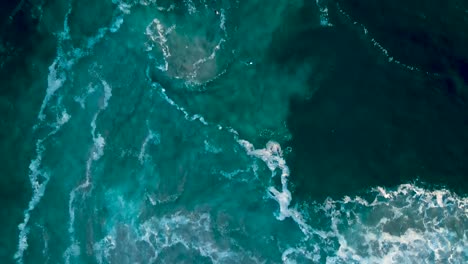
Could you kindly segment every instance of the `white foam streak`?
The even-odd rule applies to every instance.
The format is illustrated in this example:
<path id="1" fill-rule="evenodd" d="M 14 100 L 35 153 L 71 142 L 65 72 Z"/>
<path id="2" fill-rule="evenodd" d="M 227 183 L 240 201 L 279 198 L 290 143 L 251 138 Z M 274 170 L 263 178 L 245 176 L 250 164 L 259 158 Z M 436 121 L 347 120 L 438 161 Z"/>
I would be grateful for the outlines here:
<path id="1" fill-rule="evenodd" d="M 70 115 L 63 109 L 61 116 L 57 118 L 57 122 L 53 126 L 54 130 L 41 139 L 37 140 L 36 145 L 36 157 L 31 162 L 29 166 L 29 178 L 33 193 L 32 197 L 28 204 L 28 208 L 25 210 L 24 215 L 23 222 L 18 225 L 19 231 L 18 244 L 18 248 L 13 257 L 17 260 L 17 263 L 23 263 L 23 255 L 28 246 L 27 240 L 29 231 L 28 224 L 30 220 L 31 213 L 39 203 L 45 192 L 48 183 L 50 179 L 49 173 L 41 170 L 41 164 L 44 153 L 46 149 L 44 145 L 45 141 L 57 133 L 63 125 L 69 121 Z"/>
<path id="2" fill-rule="evenodd" d="M 200 68 L 200 65 L 210 60 L 212 60 L 215 58 L 217 51 L 221 48 L 221 44 L 226 41 L 224 39 L 220 39 L 220 40 L 214 48 L 211 54 L 207 57 L 202 58 L 197 61 L 193 64 L 194 70 L 192 74 L 191 75 L 192 78 L 196 78 L 198 69 Z"/>
<path id="3" fill-rule="evenodd" d="M 363 34 L 367 37 L 369 37 L 369 39 L 374 47 L 376 48 L 387 58 L 388 62 L 394 63 L 410 71 L 414 71 L 423 73 L 427 75 L 433 75 L 431 76 L 438 75 L 435 73 L 425 72 L 418 68 L 410 65 L 408 65 L 396 59 L 392 56 L 390 54 L 387 49 L 386 49 L 375 39 L 369 35 L 369 30 L 362 24 L 358 22 L 353 20 L 350 15 L 349 15 L 342 9 L 341 8 L 339 4 L 337 2 L 337 8 L 339 12 L 340 13 L 349 21 L 354 25 L 359 27 L 362 31 Z"/>
<path id="4" fill-rule="evenodd" d="M 152 41 L 158 43 L 163 53 L 165 64 L 163 69 L 160 69 L 166 71 L 167 71 L 169 66 L 168 63 L 167 59 L 171 56 L 166 36 L 175 29 L 175 26 L 172 26 L 167 29 L 165 29 L 161 22 L 157 19 L 156 18 L 147 26 L 146 30 L 146 34 L 151 40 Z M 148 49 L 148 51 L 152 49 L 152 45 Z M 154 32 L 154 28 L 156 28 L 156 32 Z"/>
<path id="5" fill-rule="evenodd" d="M 64 51 L 64 40 L 70 39 L 69 17 L 72 11 L 72 3 L 70 0 L 63 24 L 63 30 L 58 35 L 58 41 L 57 56 L 48 69 L 49 71 L 47 79 L 47 89 L 38 114 L 39 123 L 34 126 L 33 129 L 37 128 L 45 119 L 45 111 L 50 101 L 57 92 L 65 83 L 67 79 L 67 73 L 77 60 L 88 54 L 93 47 L 104 37 L 106 31 L 116 32 L 120 27 L 123 21 L 123 17 L 117 17 L 110 29 L 106 28 L 100 29 L 97 35 L 88 39 L 88 44 L 85 51 L 75 48 L 68 56 Z M 23 263 L 23 255 L 28 246 L 27 242 L 29 229 L 28 224 L 30 220 L 31 212 L 36 208 L 45 192 L 47 184 L 50 179 L 50 174 L 41 170 L 41 163 L 45 149 L 44 142 L 58 132 L 62 126 L 70 120 L 71 116 L 63 109 L 61 113 L 51 126 L 53 130 L 43 138 L 36 141 L 36 157 L 31 162 L 29 166 L 29 177 L 33 191 L 32 197 L 25 212 L 23 221 L 19 226 L 18 248 L 14 256 L 18 263 Z M 95 149 L 92 156 L 94 160 L 98 159 L 102 154 L 105 143 L 104 139 L 99 133 L 96 138 L 93 133 L 93 138 Z M 105 93 L 103 109 L 107 107 L 108 101 L 111 95 L 110 87 L 103 81 Z M 74 214 L 70 217 L 74 220 Z M 89 174 L 89 169 L 87 169 L 87 175 Z M 87 168 L 91 166 L 87 164 Z"/>
<path id="6" fill-rule="evenodd" d="M 72 61 L 66 60 L 63 51 L 63 41 L 70 38 L 68 21 L 70 15 L 72 11 L 72 5 L 70 0 L 67 13 L 66 13 L 63 25 L 63 31 L 59 34 L 58 43 L 57 56 L 56 58 L 49 67 L 49 72 L 47 80 L 47 85 L 46 94 L 44 98 L 37 118 L 42 122 L 45 118 L 44 111 L 49 102 L 58 89 L 62 87 L 66 80 L 65 70 L 72 65 Z"/>
<path id="7" fill-rule="evenodd" d="M 99 29 L 97 34 L 89 38 L 86 43 L 87 43 L 84 49 L 76 48 L 71 48 L 72 50 L 71 55 L 65 53 L 63 43 L 64 40 L 70 39 L 70 31 L 68 23 L 69 17 L 72 11 L 70 0 L 69 9 L 64 20 L 63 30 L 59 35 L 58 44 L 57 57 L 49 67 L 49 72 L 47 80 L 48 84 L 45 97 L 44 98 L 37 118 L 42 122 L 45 118 L 44 112 L 48 104 L 54 95 L 64 84 L 67 80 L 67 72 L 76 62 L 78 60 L 89 54 L 96 44 L 102 40 L 108 31 L 114 33 L 118 31 L 123 23 L 124 20 L 122 15 L 114 15 L 113 22 L 110 27 L 104 27 Z M 128 6 L 129 9 L 132 6 Z"/>
<path id="8" fill-rule="evenodd" d="M 41 106 L 38 116 L 39 120 L 43 121 L 45 117 L 44 113 L 43 113 L 48 103 L 52 97 L 59 88 L 63 86 L 63 85 L 66 80 L 66 76 L 62 71 L 61 67 L 56 63 L 59 63 L 59 57 L 57 57 L 55 61 L 49 66 L 48 83 L 47 89 L 46 90 L 46 94 Z"/>
<path id="9" fill-rule="evenodd" d="M 313 263 L 318 263 L 320 259 L 316 253 L 320 250 L 316 248 L 315 256 L 311 251 L 310 253 L 307 249 L 301 248 L 287 248 L 282 254 L 281 259 L 283 263 L 288 264 L 294 264 L 298 263 L 289 257 L 292 255 L 300 255 L 304 258 L 312 262 Z"/>
<path id="10" fill-rule="evenodd" d="M 193 2 L 191 1 L 193 0 L 184 0 L 185 3 L 188 11 L 191 15 L 197 12 L 196 8 Z"/>
<path id="11" fill-rule="evenodd" d="M 115 249 L 116 247 L 116 243 L 115 239 L 111 235 L 107 235 L 107 236 L 97 243 L 93 245 L 93 249 L 95 253 L 96 260 L 101 264 L 106 263 L 105 261 L 106 259 L 110 259 L 110 255 L 109 253 L 110 251 Z M 148 263 L 152 263 L 150 260 Z"/>
<path id="12" fill-rule="evenodd" d="M 121 16 L 120 16 L 116 18 L 114 22 L 111 26 L 109 30 L 113 33 L 117 32 L 120 28 L 124 21 L 123 17 Z"/>
<path id="13" fill-rule="evenodd" d="M 105 141 L 104 137 L 99 133 L 96 134 L 96 122 L 100 113 L 108 107 L 109 101 L 112 95 L 112 90 L 110 85 L 105 80 L 101 80 L 104 94 L 102 98 L 102 102 L 99 106 L 99 110 L 95 113 L 90 124 L 91 130 L 91 134 L 93 141 L 93 146 L 92 148 L 86 164 L 86 173 L 84 182 L 75 187 L 69 194 L 69 224 L 68 233 L 69 231 L 71 245 L 67 249 L 64 254 L 65 263 L 69 263 L 71 257 L 79 255 L 79 246 L 75 238 L 75 231 L 74 227 L 75 221 L 75 210 L 74 205 L 77 193 L 81 191 L 87 191 L 89 192 L 92 187 L 91 176 L 92 178 L 91 170 L 93 162 L 99 160 L 104 155 Z"/>
<path id="14" fill-rule="evenodd" d="M 115 239 L 117 231 L 115 226 L 106 237 L 94 246 L 98 263 L 108 263 L 112 257 L 114 249 L 118 250 L 118 247 L 134 248 L 137 243 L 151 249 L 151 252 L 144 252 L 137 251 L 128 254 L 139 256 L 145 253 L 147 256 L 144 263 L 164 263 L 164 256 L 169 256 L 173 254 L 171 248 L 177 245 L 191 251 L 195 251 L 198 255 L 206 257 L 210 259 L 212 263 L 233 263 L 241 257 L 238 252 L 233 251 L 229 245 L 231 242 L 228 238 L 214 236 L 213 228 L 210 215 L 206 213 L 192 212 L 194 213 L 185 213 L 179 211 L 159 218 L 153 217 L 144 222 L 134 229 L 129 229 L 132 233 L 125 239 L 117 241 Z"/>
<path id="15" fill-rule="evenodd" d="M 138 157 L 139 160 L 141 165 L 143 165 L 145 160 L 146 154 L 146 148 L 149 142 L 150 143 L 155 144 L 159 144 L 160 142 L 160 136 L 159 134 L 154 132 L 151 130 L 149 130 L 148 134 L 145 138 L 140 149 L 140 151 Z"/>
<path id="16" fill-rule="evenodd" d="M 296 210 L 289 207 L 292 199 L 292 195 L 288 188 L 288 179 L 290 172 L 285 160 L 283 159 L 281 147 L 278 142 L 269 141 L 264 149 L 255 149 L 251 143 L 241 139 L 237 142 L 244 147 L 247 152 L 247 154 L 263 160 L 272 173 L 274 177 L 277 169 L 281 170 L 281 191 L 277 190 L 274 186 L 270 186 L 268 190 L 272 198 L 277 201 L 280 207 L 280 211 L 277 217 L 280 220 L 290 217 L 298 224 L 301 230 L 305 235 L 309 235 L 310 231 L 310 227 L 306 223 L 301 214 Z"/>
<path id="17" fill-rule="evenodd" d="M 334 201 L 329 198 L 322 207 L 324 213 L 330 217 L 332 231 L 328 236 L 338 239 L 340 245 L 335 257 L 330 257 L 326 262 L 333 263 L 350 262 L 350 261 L 370 263 L 393 263 L 397 262 L 410 263 L 463 263 L 467 255 L 468 242 L 466 230 L 468 223 L 468 198 L 461 198 L 446 190 L 440 190 L 430 191 L 411 184 L 402 184 L 395 190 L 388 190 L 381 187 L 375 188 L 372 192 L 375 196 L 374 200 L 369 202 L 359 197 L 352 198 L 348 197 L 340 201 Z"/>
<path id="18" fill-rule="evenodd" d="M 112 95 L 112 90 L 110 86 L 106 81 L 102 80 L 101 79 L 102 86 L 103 84 L 104 94 L 104 102 L 100 109 L 102 110 L 106 109 L 108 105 L 108 101 L 109 101 Z"/>
<path id="19" fill-rule="evenodd" d="M 125 14 L 130 14 L 132 6 L 131 4 L 126 3 L 122 1 L 113 1 L 114 3 L 118 2 L 118 9 Z"/>
<path id="20" fill-rule="evenodd" d="M 320 24 L 325 27 L 328 26 L 333 26 L 329 21 L 328 8 L 325 3 L 322 2 L 325 0 L 316 0 L 317 7 L 319 8 L 320 16 Z"/>
<path id="21" fill-rule="evenodd" d="M 226 21 L 225 13 L 224 9 L 221 9 L 220 16 L 220 30 L 221 28 L 226 35 L 226 29 L 225 25 Z"/>
<path id="22" fill-rule="evenodd" d="M 193 121 L 197 120 L 201 122 L 202 124 L 206 125 L 210 124 L 203 118 L 203 116 L 197 114 L 193 115 L 191 115 L 182 107 L 181 107 L 175 103 L 172 99 L 168 97 L 166 93 L 164 88 L 161 87 L 159 91 L 162 98 L 171 105 L 175 107 L 176 107 L 177 110 L 181 111 L 184 115 L 185 119 L 189 121 Z"/>

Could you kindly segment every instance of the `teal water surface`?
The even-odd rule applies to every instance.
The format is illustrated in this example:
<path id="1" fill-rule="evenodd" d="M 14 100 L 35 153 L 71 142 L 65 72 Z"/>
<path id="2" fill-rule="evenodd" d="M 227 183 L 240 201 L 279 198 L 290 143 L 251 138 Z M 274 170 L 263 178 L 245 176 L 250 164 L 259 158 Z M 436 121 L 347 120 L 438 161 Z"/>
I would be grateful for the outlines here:
<path id="1" fill-rule="evenodd" d="M 468 259 L 468 122 L 466 94 L 468 56 L 466 49 L 467 5 L 460 1 L 421 4 L 398 1 L 265 1 L 197 1 L 115 0 L 111 1 L 33 0 L 6 4 L 2 12 L 0 54 L 2 175 L 0 185 L 1 216 L 0 263 L 465 263 Z M 437 14 L 445 14 L 448 20 L 440 20 Z"/>

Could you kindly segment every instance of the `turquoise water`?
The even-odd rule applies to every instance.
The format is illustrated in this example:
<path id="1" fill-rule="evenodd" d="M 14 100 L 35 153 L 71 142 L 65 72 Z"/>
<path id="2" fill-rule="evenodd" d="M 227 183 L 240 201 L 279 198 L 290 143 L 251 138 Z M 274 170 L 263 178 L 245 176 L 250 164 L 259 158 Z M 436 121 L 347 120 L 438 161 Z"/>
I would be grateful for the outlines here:
<path id="1" fill-rule="evenodd" d="M 445 8 L 429 4 L 418 8 L 411 5 L 359 4 L 354 1 L 145 1 L 47 1 L 35 0 L 6 4 L 2 13 L 0 57 L 1 91 L 1 213 L 0 263 L 465 263 L 468 259 L 468 201 L 467 195 L 468 121 L 466 105 L 466 55 L 462 44 L 468 40 L 460 23 L 467 25 L 464 5 L 455 1 Z M 453 21 L 437 21 L 434 9 L 453 15 Z M 404 16 L 400 24 L 377 15 L 383 12 L 393 19 Z M 429 34 L 424 43 L 414 38 L 416 32 Z M 394 33 L 403 28 L 414 33 L 405 35 Z"/>

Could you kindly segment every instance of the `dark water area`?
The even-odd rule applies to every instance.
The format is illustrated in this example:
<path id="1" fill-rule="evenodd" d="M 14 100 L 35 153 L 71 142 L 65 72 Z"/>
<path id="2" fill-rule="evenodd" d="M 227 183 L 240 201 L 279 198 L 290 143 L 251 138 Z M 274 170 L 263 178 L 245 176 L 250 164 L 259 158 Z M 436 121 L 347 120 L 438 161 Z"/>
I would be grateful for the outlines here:
<path id="1" fill-rule="evenodd" d="M 355 26 L 344 23 L 331 28 L 322 28 L 301 32 L 296 39 L 309 40 L 305 42 L 291 41 L 297 58 L 309 57 L 314 58 L 327 57 L 332 59 L 322 76 L 312 75 L 309 80 L 310 88 L 316 91 L 310 99 L 294 98 L 291 103 L 288 121 L 288 127 L 292 134 L 291 146 L 294 150 L 288 160 L 292 171 L 292 179 L 299 197 L 321 200 L 329 196 L 337 198 L 352 193 L 357 194 L 373 186 L 393 187 L 401 183 L 417 181 L 431 185 L 447 187 L 464 195 L 468 190 L 468 111 L 463 92 L 467 87 L 463 81 L 465 68 L 454 61 L 463 63 L 465 51 L 459 43 L 468 43 L 460 39 L 465 37 L 466 27 L 455 21 L 450 22 L 458 27 L 443 32 L 444 36 L 438 36 L 442 32 L 434 31 L 411 16 L 403 16 L 402 11 L 415 14 L 438 10 L 439 6 L 417 8 L 400 3 L 397 7 L 394 1 L 370 1 L 369 5 L 348 1 L 344 7 L 369 29 L 369 35 L 374 34 L 381 45 L 388 48 L 388 53 L 404 63 L 419 68 L 422 72 L 412 71 L 394 63 L 387 61 L 386 56 L 370 44 L 369 36 L 358 36 Z M 399 26 L 411 31 L 410 25 L 418 25 L 422 30 L 414 29 L 409 39 L 395 36 L 394 31 L 389 32 L 389 28 L 397 30 Z M 437 36 L 456 41 L 459 48 L 453 49 L 445 43 L 438 43 Z M 420 34 L 429 34 L 431 43 L 424 43 L 412 38 Z M 426 74 L 425 70 L 438 75 Z"/>
<path id="2" fill-rule="evenodd" d="M 466 88 L 468 81 L 468 51 L 466 47 L 468 42 L 468 35 L 467 31 L 468 25 L 467 2 L 458 0 L 444 1 L 425 1 L 421 0 L 411 1 L 391 1 L 387 0 L 381 1 L 365 1 L 348 0 L 339 2 L 340 6 L 358 22 L 365 25 L 373 37 L 379 42 L 394 56 L 404 63 L 414 66 L 431 73 L 437 73 L 446 78 L 449 83 L 446 88 L 450 92 L 455 93 L 465 101 L 468 99 L 468 92 Z"/>

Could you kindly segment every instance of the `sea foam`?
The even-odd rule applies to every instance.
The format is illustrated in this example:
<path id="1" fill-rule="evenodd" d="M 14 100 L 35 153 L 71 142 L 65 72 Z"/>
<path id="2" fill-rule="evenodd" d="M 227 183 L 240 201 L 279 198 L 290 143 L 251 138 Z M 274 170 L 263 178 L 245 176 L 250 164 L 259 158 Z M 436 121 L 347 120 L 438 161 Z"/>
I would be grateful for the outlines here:
<path id="1" fill-rule="evenodd" d="M 278 202 L 280 208 L 278 216 L 277 215 L 278 220 L 283 220 L 288 217 L 290 217 L 297 223 L 304 234 L 308 235 L 310 228 L 306 223 L 302 215 L 296 209 L 290 208 L 292 197 L 291 193 L 288 188 L 288 178 L 290 174 L 289 168 L 284 159 L 280 144 L 270 140 L 263 149 L 255 149 L 252 143 L 241 139 L 237 142 L 244 147 L 247 152 L 247 154 L 260 159 L 263 160 L 271 172 L 273 178 L 276 174 L 276 170 L 279 169 L 281 173 L 281 190 L 277 190 L 274 186 L 270 186 L 268 190 L 271 197 Z"/>
<path id="2" fill-rule="evenodd" d="M 64 253 L 64 259 L 65 263 L 70 263 L 70 259 L 80 254 L 78 243 L 75 238 L 75 209 L 74 204 L 76 199 L 77 193 L 81 191 L 88 192 L 92 185 L 92 171 L 91 171 L 93 162 L 99 160 L 104 154 L 104 148 L 106 143 L 104 137 L 100 133 L 96 133 L 96 122 L 99 114 L 107 108 L 109 104 L 109 101 L 112 95 L 112 90 L 110 85 L 105 80 L 101 80 L 102 88 L 104 93 L 99 103 L 99 109 L 94 115 L 90 124 L 93 143 L 90 153 L 86 163 L 86 173 L 84 182 L 75 187 L 69 194 L 69 218 L 68 230 L 70 238 L 70 245 Z"/>
<path id="3" fill-rule="evenodd" d="M 64 109 L 59 117 L 58 117 L 56 122 L 52 124 L 53 130 L 43 138 L 36 141 L 36 157 L 31 162 L 29 166 L 29 178 L 33 193 L 27 208 L 24 212 L 23 222 L 18 225 L 19 230 L 18 243 L 18 248 L 14 255 L 14 257 L 18 263 L 23 263 L 23 255 L 28 247 L 28 242 L 27 244 L 29 229 L 28 224 L 30 220 L 31 213 L 39 203 L 45 192 L 48 183 L 50 179 L 50 173 L 42 168 L 41 169 L 43 156 L 46 149 L 44 143 L 58 132 L 64 124 L 65 124 L 70 120 L 71 116 Z"/>

